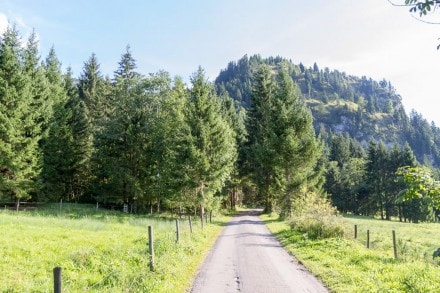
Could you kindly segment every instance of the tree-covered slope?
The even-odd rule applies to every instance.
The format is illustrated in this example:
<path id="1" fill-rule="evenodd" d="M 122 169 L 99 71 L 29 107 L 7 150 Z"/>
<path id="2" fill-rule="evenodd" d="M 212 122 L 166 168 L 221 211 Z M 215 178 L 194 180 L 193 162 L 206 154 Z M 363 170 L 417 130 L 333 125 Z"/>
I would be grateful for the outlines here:
<path id="1" fill-rule="evenodd" d="M 337 70 L 332 70 L 328 68 L 320 69 L 316 63 L 311 67 L 306 67 L 302 64 L 297 65 L 282 57 L 271 57 L 263 59 L 258 54 L 250 57 L 246 55 L 236 62 L 230 62 L 226 68 L 220 72 L 215 81 L 218 92 L 223 93 L 227 92 L 233 99 L 246 108 L 250 107 L 251 84 L 254 73 L 261 64 L 267 64 L 273 72 L 278 71 L 281 65 L 286 66 L 292 78 L 298 85 L 304 98 L 312 113 L 314 118 L 315 131 L 327 140 L 331 134 L 346 133 L 366 147 L 370 140 L 381 141 L 390 147 L 396 143 L 402 146 L 408 142 L 420 162 L 431 164 L 437 167 L 440 166 L 440 129 L 435 125 L 427 121 L 422 115 L 413 111 L 408 116 L 403 106 L 401 97 L 391 83 L 385 80 L 376 81 L 366 77 L 356 77 Z"/>

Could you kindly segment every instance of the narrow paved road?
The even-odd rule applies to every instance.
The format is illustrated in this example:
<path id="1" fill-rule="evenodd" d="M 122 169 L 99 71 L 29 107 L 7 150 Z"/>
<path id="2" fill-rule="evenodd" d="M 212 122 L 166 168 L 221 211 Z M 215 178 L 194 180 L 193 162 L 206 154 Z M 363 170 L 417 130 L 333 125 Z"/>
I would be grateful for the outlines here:
<path id="1" fill-rule="evenodd" d="M 200 269 L 192 288 L 191 293 L 219 293 L 236 292 L 255 293 L 316 292 L 329 292 L 326 288 L 290 255 L 284 250 L 280 244 L 268 230 L 263 222 L 259 219 L 257 210 L 241 213 L 231 219 L 225 228 Z"/>

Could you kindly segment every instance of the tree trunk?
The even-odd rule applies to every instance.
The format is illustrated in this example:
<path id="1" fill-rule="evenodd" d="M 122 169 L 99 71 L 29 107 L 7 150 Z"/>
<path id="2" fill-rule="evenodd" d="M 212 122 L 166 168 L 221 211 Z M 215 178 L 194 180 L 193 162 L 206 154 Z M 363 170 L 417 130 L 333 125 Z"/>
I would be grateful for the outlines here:
<path id="1" fill-rule="evenodd" d="M 20 203 L 20 198 L 17 198 L 16 201 L 16 210 L 18 213 L 19 209 Z"/>

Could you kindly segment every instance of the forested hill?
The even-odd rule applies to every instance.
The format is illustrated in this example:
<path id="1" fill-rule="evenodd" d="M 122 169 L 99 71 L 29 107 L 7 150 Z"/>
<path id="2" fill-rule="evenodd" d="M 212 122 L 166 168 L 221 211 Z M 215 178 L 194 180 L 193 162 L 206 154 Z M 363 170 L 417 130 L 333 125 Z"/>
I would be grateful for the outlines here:
<path id="1" fill-rule="evenodd" d="M 331 134 L 347 134 L 362 144 L 365 148 L 370 140 L 381 141 L 390 147 L 397 143 L 402 146 L 407 142 L 411 147 L 419 162 L 432 165 L 436 167 L 440 167 L 440 130 L 434 123 L 430 123 L 420 114 L 414 111 L 408 116 L 404 109 L 401 97 L 391 83 L 385 80 L 376 81 L 364 76 L 358 77 L 327 68 L 319 68 L 316 63 L 311 67 L 306 67 L 301 63 L 297 65 L 282 57 L 271 57 L 263 59 L 258 54 L 250 57 L 246 55 L 236 62 L 230 62 L 227 67 L 221 71 L 215 82 L 219 94 L 227 93 L 240 105 L 246 108 L 249 107 L 253 74 L 260 64 L 267 64 L 275 72 L 282 66 L 286 66 L 291 77 L 298 85 L 300 90 L 314 117 L 314 126 L 317 133 L 327 140 Z"/>

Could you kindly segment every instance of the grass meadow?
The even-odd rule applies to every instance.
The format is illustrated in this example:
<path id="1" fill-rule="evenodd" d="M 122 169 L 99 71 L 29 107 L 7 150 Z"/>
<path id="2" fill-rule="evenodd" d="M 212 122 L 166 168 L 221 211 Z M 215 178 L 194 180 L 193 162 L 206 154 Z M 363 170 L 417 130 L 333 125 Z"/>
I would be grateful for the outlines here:
<path id="1" fill-rule="evenodd" d="M 346 237 L 315 240 L 308 239 L 306 235 L 298 233 L 292 230 L 287 222 L 279 221 L 277 215 L 261 215 L 262 219 L 266 222 L 269 228 L 285 247 L 290 252 L 311 271 L 326 284 L 331 292 L 440 292 L 440 260 L 434 260 L 432 256 L 434 250 L 440 247 L 440 223 L 426 223 L 416 224 L 385 221 L 363 217 L 345 217 Z M 392 238 L 392 230 L 396 231 L 398 260 L 394 260 L 394 254 Z M 370 230 L 370 249 L 366 248 L 366 230 Z M 358 239 L 354 239 L 354 225 L 358 225 Z"/>
<path id="2" fill-rule="evenodd" d="M 0 292 L 53 292 L 53 268 L 58 266 L 62 267 L 62 286 L 64 292 L 184 292 L 190 287 L 192 278 L 204 256 L 215 240 L 227 217 L 213 217 L 213 224 L 206 224 L 202 231 L 200 221 L 194 221 L 191 235 L 188 220 L 180 220 L 180 243 L 176 244 L 176 227 L 173 219 L 138 216 L 103 210 L 97 210 L 92 206 L 64 204 L 61 211 L 57 205 L 29 212 L 0 211 L 0 287 Z M 155 269 L 152 273 L 149 268 L 148 239 L 148 225 L 154 227 Z"/>

